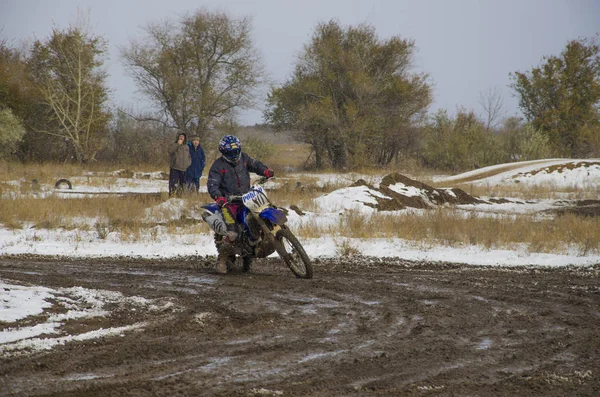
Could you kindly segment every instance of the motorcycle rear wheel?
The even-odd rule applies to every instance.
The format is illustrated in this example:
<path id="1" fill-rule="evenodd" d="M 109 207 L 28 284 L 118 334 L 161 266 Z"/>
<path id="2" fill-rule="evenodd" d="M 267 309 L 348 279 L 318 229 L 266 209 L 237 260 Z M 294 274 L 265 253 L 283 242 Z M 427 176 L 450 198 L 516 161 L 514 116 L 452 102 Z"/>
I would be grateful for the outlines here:
<path id="1" fill-rule="evenodd" d="M 313 269 L 312 264 L 302 245 L 289 229 L 282 227 L 282 229 L 277 232 L 276 238 L 274 243 L 276 251 L 290 269 L 298 278 L 311 279 L 313 276 Z"/>

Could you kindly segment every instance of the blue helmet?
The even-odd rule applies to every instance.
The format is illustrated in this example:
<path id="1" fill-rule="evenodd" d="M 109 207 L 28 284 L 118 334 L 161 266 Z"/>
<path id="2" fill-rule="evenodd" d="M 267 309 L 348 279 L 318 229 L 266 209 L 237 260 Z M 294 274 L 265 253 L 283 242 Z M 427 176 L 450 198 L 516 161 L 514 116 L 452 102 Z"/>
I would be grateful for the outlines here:
<path id="1" fill-rule="evenodd" d="M 220 152 L 226 160 L 232 163 L 237 163 L 241 157 L 242 147 L 240 140 L 236 137 L 232 135 L 227 135 L 220 139 L 219 146 L 219 150 Z"/>

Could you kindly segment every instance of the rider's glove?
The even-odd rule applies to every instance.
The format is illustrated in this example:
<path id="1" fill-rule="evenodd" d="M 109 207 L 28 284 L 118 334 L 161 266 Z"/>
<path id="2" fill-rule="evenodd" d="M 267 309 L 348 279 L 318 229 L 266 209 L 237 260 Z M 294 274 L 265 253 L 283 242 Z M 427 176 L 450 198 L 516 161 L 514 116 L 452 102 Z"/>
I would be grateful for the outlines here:
<path id="1" fill-rule="evenodd" d="M 267 178 L 272 178 L 274 175 L 274 171 L 272 169 L 268 168 L 264 171 L 264 176 Z"/>
<path id="2" fill-rule="evenodd" d="M 218 197 L 214 199 L 216 203 L 219 207 L 223 207 L 227 202 L 227 199 L 224 197 Z"/>

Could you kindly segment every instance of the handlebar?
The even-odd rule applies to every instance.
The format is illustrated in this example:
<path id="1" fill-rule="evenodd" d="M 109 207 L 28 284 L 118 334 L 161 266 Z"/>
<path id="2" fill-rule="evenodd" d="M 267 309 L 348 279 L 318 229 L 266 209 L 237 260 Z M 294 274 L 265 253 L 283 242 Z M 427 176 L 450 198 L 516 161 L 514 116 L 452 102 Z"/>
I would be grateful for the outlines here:
<path id="1" fill-rule="evenodd" d="M 273 179 L 275 177 L 269 178 L 265 177 L 267 176 L 263 176 L 254 183 L 257 184 L 261 185 L 268 181 L 269 179 Z"/>

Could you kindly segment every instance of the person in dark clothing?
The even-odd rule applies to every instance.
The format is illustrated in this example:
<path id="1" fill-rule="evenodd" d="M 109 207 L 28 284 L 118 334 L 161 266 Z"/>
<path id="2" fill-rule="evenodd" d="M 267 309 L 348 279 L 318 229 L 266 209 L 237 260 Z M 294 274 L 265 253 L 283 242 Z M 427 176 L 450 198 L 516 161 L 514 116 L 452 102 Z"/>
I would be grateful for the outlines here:
<path id="1" fill-rule="evenodd" d="M 223 217 L 227 226 L 228 233 L 219 243 L 219 253 L 216 270 L 222 274 L 227 273 L 227 259 L 232 249 L 231 244 L 237 237 L 236 215 L 242 204 L 228 203 L 228 197 L 232 195 L 242 195 L 250 190 L 250 172 L 269 178 L 273 177 L 274 172 L 264 164 L 242 152 L 242 144 L 236 136 L 226 135 L 219 141 L 219 150 L 222 156 L 214 161 L 209 171 L 207 185 L 208 193 L 222 209 Z"/>
<path id="2" fill-rule="evenodd" d="M 193 137 L 189 143 L 188 142 L 189 151 L 191 158 L 191 165 L 187 169 L 186 173 L 186 177 L 187 187 L 188 191 L 192 191 L 199 192 L 199 180 L 202 175 L 203 170 L 205 166 L 205 153 L 200 145 L 200 141 L 199 137 Z"/>
<path id="3" fill-rule="evenodd" d="M 187 137 L 185 133 L 179 133 L 175 142 L 169 145 L 168 150 L 170 161 L 169 186 L 169 196 L 176 194 L 180 194 L 183 190 L 186 181 L 185 176 L 187 168 L 191 165 L 191 157 L 186 141 Z"/>

